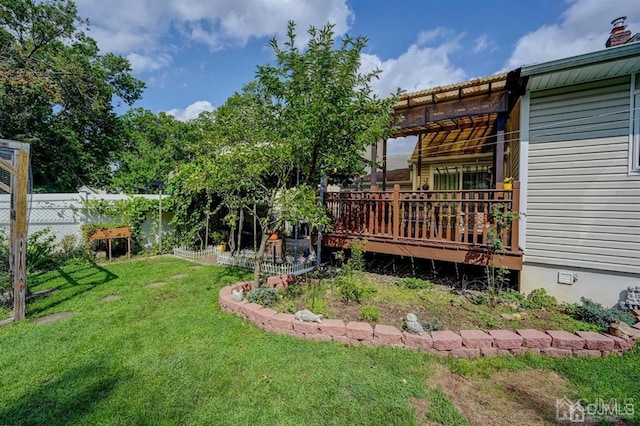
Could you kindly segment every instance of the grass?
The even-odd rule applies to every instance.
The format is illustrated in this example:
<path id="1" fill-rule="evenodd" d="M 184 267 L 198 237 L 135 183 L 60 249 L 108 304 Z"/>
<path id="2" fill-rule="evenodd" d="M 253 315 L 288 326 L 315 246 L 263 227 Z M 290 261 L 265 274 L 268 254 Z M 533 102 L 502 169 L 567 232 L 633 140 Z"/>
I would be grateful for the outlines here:
<path id="1" fill-rule="evenodd" d="M 467 423 L 444 390 L 428 385 L 438 363 L 445 362 L 456 374 L 479 376 L 501 369 L 545 368 L 555 370 L 567 378 L 581 397 L 621 398 L 637 397 L 639 349 L 622 358 L 553 360 L 540 357 L 513 357 L 467 361 L 441 360 L 425 354 L 394 348 L 347 347 L 334 343 L 308 341 L 263 332 L 244 320 L 221 311 L 216 301 L 220 287 L 249 277 L 246 272 L 213 266 L 194 269 L 190 262 L 164 257 L 117 264 L 97 266 L 80 262 L 29 279 L 33 292 L 57 287 L 57 293 L 30 301 L 28 320 L 0 329 L 0 424 L 275 424 L 282 425 L 313 424 L 414 424 L 423 420 L 443 424 Z M 71 310 L 76 316 L 48 324 L 35 325 L 35 318 Z M 416 419 L 415 400 L 423 401 L 428 408 L 422 419 Z M 107 303 L 99 302 L 103 297 L 121 294 L 122 299 Z M 144 285 L 162 280 L 168 284 L 150 289 Z M 177 274 L 189 274 L 184 278 L 171 278 Z"/>

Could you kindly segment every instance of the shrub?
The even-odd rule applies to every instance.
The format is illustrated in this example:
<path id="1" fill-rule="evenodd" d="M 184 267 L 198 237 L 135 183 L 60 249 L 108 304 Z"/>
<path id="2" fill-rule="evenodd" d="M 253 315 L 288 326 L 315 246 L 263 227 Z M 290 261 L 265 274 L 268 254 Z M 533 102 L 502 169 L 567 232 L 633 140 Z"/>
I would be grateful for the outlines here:
<path id="1" fill-rule="evenodd" d="M 28 272 L 45 271 L 53 268 L 56 264 L 56 257 L 55 253 L 57 246 L 55 242 L 55 235 L 53 235 L 50 228 L 44 228 L 35 232 L 28 237 L 27 246 L 27 264 Z"/>
<path id="2" fill-rule="evenodd" d="M 365 305 L 361 307 L 360 319 L 362 320 L 372 322 L 374 323 L 378 321 L 380 316 L 378 309 L 374 306 L 370 305 Z"/>
<path id="3" fill-rule="evenodd" d="M 534 289 L 522 302 L 522 306 L 526 308 L 536 309 L 547 308 L 551 308 L 556 307 L 558 303 L 556 298 L 552 296 L 547 294 L 546 290 L 542 288 Z"/>
<path id="4" fill-rule="evenodd" d="M 306 303 L 307 308 L 313 312 L 314 313 L 322 313 L 326 315 L 328 308 L 328 306 L 326 302 L 316 297 L 315 297 Z"/>
<path id="5" fill-rule="evenodd" d="M 434 316 L 428 321 L 424 321 L 422 325 L 425 331 L 437 331 L 443 329 L 444 327 L 443 323 L 440 322 L 436 316 Z"/>
<path id="6" fill-rule="evenodd" d="M 276 289 L 272 288 L 264 287 L 259 287 L 249 292 L 246 297 L 249 302 L 255 303 L 259 304 L 263 306 L 271 306 L 279 301 L 280 297 Z"/>
<path id="7" fill-rule="evenodd" d="M 361 281 L 352 277 L 345 277 L 339 281 L 338 292 L 341 301 L 348 303 L 352 302 L 361 303 L 366 299 L 376 294 L 378 290 L 374 287 L 363 283 Z"/>
<path id="8" fill-rule="evenodd" d="M 417 278 L 408 277 L 403 279 L 395 284 L 400 288 L 413 289 L 425 289 L 433 286 L 433 283 L 430 281 Z"/>
<path id="9" fill-rule="evenodd" d="M 581 299 L 582 305 L 577 307 L 573 313 L 574 317 L 588 323 L 594 324 L 605 329 L 607 329 L 610 323 L 617 321 L 623 322 L 632 325 L 636 322 L 634 318 L 630 313 L 614 308 L 605 308 L 600 304 L 592 301 L 592 300 L 582 297 Z"/>
<path id="10" fill-rule="evenodd" d="M 502 302 L 510 303 L 513 302 L 517 303 L 521 303 L 525 300 L 525 296 L 521 293 L 515 290 L 507 289 L 508 290 L 501 291 L 498 295 L 498 299 Z"/>

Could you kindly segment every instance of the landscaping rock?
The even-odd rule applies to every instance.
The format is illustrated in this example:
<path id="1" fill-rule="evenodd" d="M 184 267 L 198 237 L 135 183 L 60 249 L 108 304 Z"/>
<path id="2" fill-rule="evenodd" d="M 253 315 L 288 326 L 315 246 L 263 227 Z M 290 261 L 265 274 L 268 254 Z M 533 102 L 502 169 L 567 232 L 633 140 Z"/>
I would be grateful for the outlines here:
<path id="1" fill-rule="evenodd" d="M 566 331 L 553 330 L 549 330 L 545 332 L 552 337 L 552 347 L 560 349 L 569 349 L 574 350 L 583 349 L 585 344 L 585 340 L 581 337 L 574 334 Z"/>
<path id="2" fill-rule="evenodd" d="M 402 345 L 403 333 L 395 327 L 386 325 L 376 325 L 374 332 L 374 339 L 383 344 L 392 345 Z"/>
<path id="3" fill-rule="evenodd" d="M 429 334 L 425 332 L 421 335 L 410 333 L 406 331 L 404 333 L 404 339 L 406 347 L 416 349 L 429 349 L 433 347 L 433 340 Z"/>
<path id="4" fill-rule="evenodd" d="M 372 326 L 368 323 L 364 322 L 358 322 L 352 321 L 347 324 L 345 328 L 346 332 L 346 336 L 352 339 L 364 340 L 368 340 L 373 339 L 373 330 Z"/>
<path id="5" fill-rule="evenodd" d="M 480 330 L 461 330 L 460 335 L 462 338 L 463 346 L 470 348 L 474 348 L 491 347 L 493 343 L 493 337 L 486 333 Z"/>
<path id="6" fill-rule="evenodd" d="M 512 314 L 505 313 L 501 314 L 501 317 L 506 320 L 511 320 L 515 319 L 514 315 Z"/>
<path id="7" fill-rule="evenodd" d="M 322 321 L 322 314 L 315 314 L 309 310 L 308 309 L 304 309 L 304 310 L 297 311 L 295 314 L 295 318 L 299 321 L 308 322 L 312 322 L 321 323 Z"/>
<path id="8" fill-rule="evenodd" d="M 608 333 L 614 336 L 627 340 L 632 339 L 636 339 L 640 337 L 640 330 L 632 327 L 625 323 L 621 322 L 615 322 L 610 324 L 608 331 Z"/>
<path id="9" fill-rule="evenodd" d="M 332 319 L 325 319 L 318 327 L 321 333 L 335 337 L 340 336 L 345 336 L 346 330 L 345 324 L 342 320 Z"/>
<path id="10" fill-rule="evenodd" d="M 595 332 L 581 331 L 577 331 L 576 334 L 584 339 L 585 339 L 585 346 L 586 350 L 610 351 L 614 349 L 614 341 L 610 338 L 603 335 Z"/>
<path id="11" fill-rule="evenodd" d="M 433 340 L 433 348 L 442 351 L 444 351 L 462 348 L 462 337 L 454 332 L 447 330 L 441 331 L 432 331 L 431 336 Z"/>
<path id="12" fill-rule="evenodd" d="M 523 346 L 527 348 L 547 348 L 551 346 L 552 340 L 551 336 L 534 329 L 515 329 L 516 333 L 523 337 Z"/>
<path id="13" fill-rule="evenodd" d="M 494 346 L 500 349 L 513 349 L 521 347 L 523 341 L 523 337 L 509 330 L 491 330 L 487 332 L 493 337 L 493 346 Z"/>

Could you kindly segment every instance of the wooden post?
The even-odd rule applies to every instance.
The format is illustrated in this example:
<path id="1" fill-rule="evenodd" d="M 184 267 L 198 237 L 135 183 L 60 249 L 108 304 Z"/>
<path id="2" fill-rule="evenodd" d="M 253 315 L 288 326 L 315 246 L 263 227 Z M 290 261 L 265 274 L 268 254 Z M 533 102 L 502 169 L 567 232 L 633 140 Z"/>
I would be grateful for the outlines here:
<path id="1" fill-rule="evenodd" d="M 422 170 L 422 143 L 423 135 L 418 135 L 418 149 L 417 170 L 417 188 L 415 189 L 421 189 L 422 187 L 422 180 L 421 176 Z"/>
<path id="2" fill-rule="evenodd" d="M 370 193 L 369 212 L 369 228 L 368 230 L 370 235 L 375 235 L 375 227 L 377 219 L 376 217 L 378 212 L 378 209 L 376 205 L 374 200 L 376 199 L 377 186 L 373 185 L 370 189 Z"/>
<path id="3" fill-rule="evenodd" d="M 400 216 L 400 198 L 399 194 L 400 190 L 400 185 L 394 185 L 393 200 L 393 239 L 398 240 L 401 219 Z"/>
<path id="4" fill-rule="evenodd" d="M 497 136 L 495 152 L 496 152 L 495 161 L 495 179 L 496 183 L 502 183 L 505 177 L 504 173 L 505 133 L 505 117 L 499 116 L 497 122 Z"/>
<path id="5" fill-rule="evenodd" d="M 27 269 L 26 262 L 27 220 L 27 200 L 29 169 L 29 154 L 27 150 L 23 149 L 13 151 L 17 153 L 17 163 L 14 156 L 14 164 L 17 170 L 17 174 L 14 179 L 15 184 L 12 189 L 15 191 L 12 195 L 14 202 L 14 209 L 11 213 L 11 224 L 14 226 L 10 233 L 12 238 L 12 272 L 14 295 L 14 319 L 18 321 L 26 318 L 26 297 L 27 279 L 26 275 Z"/>
<path id="6" fill-rule="evenodd" d="M 377 186 L 377 166 L 375 165 L 377 160 L 377 144 L 372 144 L 371 147 L 371 170 L 370 187 Z"/>
<path id="7" fill-rule="evenodd" d="M 387 184 L 387 139 L 384 139 L 382 149 L 383 147 L 382 160 L 382 190 L 386 192 Z"/>
<path id="8" fill-rule="evenodd" d="M 518 217 L 512 222 L 511 227 L 511 252 L 519 252 L 519 222 L 520 196 L 520 181 L 513 181 L 512 204 L 512 211 L 518 213 Z"/>

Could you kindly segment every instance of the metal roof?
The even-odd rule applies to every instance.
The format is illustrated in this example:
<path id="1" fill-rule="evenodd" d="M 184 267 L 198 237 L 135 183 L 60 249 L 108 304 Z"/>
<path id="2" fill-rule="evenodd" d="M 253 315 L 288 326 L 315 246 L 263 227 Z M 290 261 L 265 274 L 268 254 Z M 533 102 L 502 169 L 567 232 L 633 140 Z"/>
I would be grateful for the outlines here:
<path id="1" fill-rule="evenodd" d="M 525 66 L 521 70 L 521 75 L 529 78 L 527 90 L 535 91 L 594 81 L 626 75 L 640 71 L 640 41 L 576 56 L 564 58 L 552 61 Z"/>

